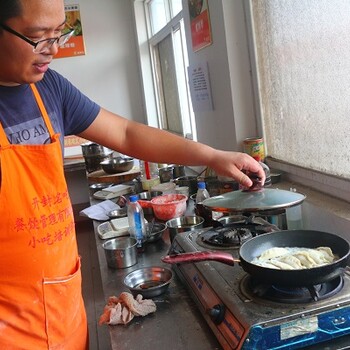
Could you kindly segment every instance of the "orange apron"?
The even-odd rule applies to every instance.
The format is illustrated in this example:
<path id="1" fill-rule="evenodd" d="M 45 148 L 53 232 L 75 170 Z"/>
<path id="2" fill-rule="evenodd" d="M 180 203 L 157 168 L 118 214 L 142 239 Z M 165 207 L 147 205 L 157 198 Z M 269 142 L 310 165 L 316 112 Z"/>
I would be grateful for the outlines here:
<path id="1" fill-rule="evenodd" d="M 25 349 L 30 350 L 51 349 L 78 350 L 87 349 L 87 321 L 81 291 L 81 275 L 72 208 L 64 175 L 61 148 L 58 134 L 54 134 L 51 123 L 36 87 L 31 85 L 36 100 L 51 137 L 51 143 L 43 145 L 26 145 L 10 144 L 0 123 L 0 160 L 1 164 L 0 219 L 0 349 Z"/>

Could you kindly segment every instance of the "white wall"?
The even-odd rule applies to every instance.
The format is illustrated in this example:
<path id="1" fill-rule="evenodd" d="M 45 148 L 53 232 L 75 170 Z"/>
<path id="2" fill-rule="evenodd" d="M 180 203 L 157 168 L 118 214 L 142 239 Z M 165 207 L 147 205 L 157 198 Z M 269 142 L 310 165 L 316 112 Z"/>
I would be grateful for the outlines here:
<path id="1" fill-rule="evenodd" d="M 212 37 L 212 44 L 197 52 L 193 52 L 192 48 L 188 7 L 188 0 L 183 0 L 184 15 L 190 65 L 200 62 L 208 62 L 214 110 L 205 112 L 199 112 L 195 114 L 198 134 L 198 140 L 218 148 L 229 150 L 242 150 L 242 142 L 244 138 L 258 136 L 257 125 L 254 111 L 247 38 L 245 34 L 245 18 L 242 0 L 208 0 Z"/>
<path id="2" fill-rule="evenodd" d="M 87 95 L 106 109 L 136 121 L 145 122 L 145 117 L 143 107 L 143 101 L 139 74 L 137 53 L 135 41 L 132 6 L 131 2 L 127 0 L 86 0 L 82 1 L 70 0 L 66 4 L 79 4 L 86 50 L 86 55 L 76 57 L 55 59 L 51 66 L 66 77 Z"/>
<path id="3" fill-rule="evenodd" d="M 78 1 L 74 0 L 66 0 L 67 5 L 79 3 L 86 49 L 86 56 L 56 59 L 50 66 L 65 76 L 91 98 L 104 107 L 127 118 L 142 122 L 146 121 L 143 105 L 143 99 L 133 20 L 132 0 L 102 0 L 98 2 L 91 0 Z M 214 108 L 214 111 L 195 113 L 199 140 L 212 146 L 228 150 L 241 150 L 243 138 L 257 136 L 255 116 L 251 100 L 249 62 L 246 39 L 242 32 L 244 25 L 244 14 L 241 0 L 209 0 L 209 9 L 213 41 L 211 45 L 197 52 L 192 52 L 188 6 L 187 0 L 183 0 L 186 34 L 188 44 L 190 65 L 205 61 L 208 62 Z"/>

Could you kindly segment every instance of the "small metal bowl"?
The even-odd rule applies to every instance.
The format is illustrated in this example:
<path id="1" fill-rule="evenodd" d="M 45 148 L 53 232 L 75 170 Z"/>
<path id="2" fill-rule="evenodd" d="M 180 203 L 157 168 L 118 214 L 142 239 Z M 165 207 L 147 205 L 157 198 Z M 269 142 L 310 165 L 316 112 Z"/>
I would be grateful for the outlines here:
<path id="1" fill-rule="evenodd" d="M 95 192 L 102 190 L 111 186 L 112 186 L 112 184 L 104 183 L 94 183 L 96 184 L 91 184 L 89 187 L 91 197 Z"/>
<path id="2" fill-rule="evenodd" d="M 132 168 L 134 164 L 134 160 L 133 158 L 113 157 L 115 158 L 105 160 L 100 163 L 101 166 L 104 172 L 111 174 L 126 172 L 132 169 Z"/>
<path id="3" fill-rule="evenodd" d="M 167 227 L 169 232 L 170 240 L 172 242 L 177 234 L 182 232 L 195 230 L 203 227 L 204 223 L 204 218 L 200 216 L 183 216 L 181 217 L 175 218 L 167 221 L 166 224 Z"/>
<path id="4" fill-rule="evenodd" d="M 153 209 L 151 201 L 152 198 L 162 195 L 162 192 L 156 191 L 146 191 L 138 193 L 139 197 L 139 199 L 138 201 L 142 208 L 143 208 L 144 214 L 153 215 Z"/>
<path id="5" fill-rule="evenodd" d="M 127 216 L 127 207 L 125 207 L 121 208 L 115 209 L 107 213 L 107 215 L 110 219 L 114 219 L 123 217 Z"/>
<path id="6" fill-rule="evenodd" d="M 163 294 L 168 288 L 172 278 L 172 270 L 162 267 L 145 267 L 133 271 L 127 275 L 124 279 L 124 284 L 131 292 L 135 296 L 141 294 L 145 298 L 151 298 Z"/>
<path id="7" fill-rule="evenodd" d="M 147 238 L 148 236 L 147 241 L 149 243 L 155 242 L 162 238 L 162 236 L 164 232 L 166 229 L 166 225 L 162 223 L 148 223 L 147 226 L 147 233 L 148 231 Z M 152 232 L 149 232 L 149 229 L 152 228 Z"/>

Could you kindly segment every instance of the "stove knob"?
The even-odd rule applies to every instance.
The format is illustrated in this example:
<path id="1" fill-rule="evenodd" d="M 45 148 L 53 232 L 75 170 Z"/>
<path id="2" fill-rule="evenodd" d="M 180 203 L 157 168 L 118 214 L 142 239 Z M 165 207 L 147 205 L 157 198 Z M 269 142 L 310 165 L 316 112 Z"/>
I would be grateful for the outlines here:
<path id="1" fill-rule="evenodd" d="M 208 310 L 208 314 L 213 322 L 218 325 L 219 324 L 224 320 L 225 314 L 225 306 L 221 304 L 217 304 L 212 308 Z"/>

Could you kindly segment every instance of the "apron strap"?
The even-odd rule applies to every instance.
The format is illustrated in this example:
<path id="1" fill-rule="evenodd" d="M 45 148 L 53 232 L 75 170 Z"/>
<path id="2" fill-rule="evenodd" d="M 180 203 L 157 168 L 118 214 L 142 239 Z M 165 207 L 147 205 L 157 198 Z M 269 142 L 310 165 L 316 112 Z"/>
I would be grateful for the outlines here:
<path id="1" fill-rule="evenodd" d="M 30 86 L 33 92 L 37 103 L 42 115 L 47 127 L 51 138 L 55 133 L 54 131 L 48 115 L 45 107 L 44 106 L 43 102 L 39 93 L 35 85 L 34 84 L 30 84 Z"/>
<path id="2" fill-rule="evenodd" d="M 9 141 L 0 121 L 0 148 L 2 147 L 6 147 L 10 145 Z"/>

